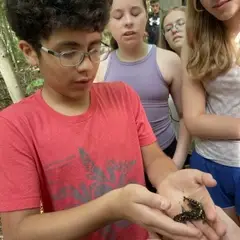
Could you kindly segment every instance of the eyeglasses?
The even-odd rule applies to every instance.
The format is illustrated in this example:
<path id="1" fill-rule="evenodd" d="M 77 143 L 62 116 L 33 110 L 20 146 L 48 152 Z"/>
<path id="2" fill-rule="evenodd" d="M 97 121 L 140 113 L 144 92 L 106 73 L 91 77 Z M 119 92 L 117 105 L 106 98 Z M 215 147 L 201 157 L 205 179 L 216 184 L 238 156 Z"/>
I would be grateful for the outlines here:
<path id="1" fill-rule="evenodd" d="M 98 48 L 94 48 L 87 52 L 85 52 L 77 50 L 73 50 L 69 51 L 61 52 L 60 53 L 47 48 L 43 46 L 41 46 L 41 50 L 42 50 L 47 53 L 59 58 L 60 62 L 60 64 L 64 67 L 71 67 L 78 66 L 84 61 L 85 57 L 89 57 L 89 58 L 93 63 L 97 63 L 101 61 L 104 61 L 108 56 L 111 50 L 110 46 L 102 42 L 101 43 Z"/>
<path id="2" fill-rule="evenodd" d="M 172 31 L 172 30 L 174 27 L 178 30 L 184 26 L 186 22 L 185 21 L 183 18 L 181 18 L 176 21 L 176 22 L 166 25 L 163 30 L 164 30 L 164 33 L 168 33 L 168 32 Z"/>

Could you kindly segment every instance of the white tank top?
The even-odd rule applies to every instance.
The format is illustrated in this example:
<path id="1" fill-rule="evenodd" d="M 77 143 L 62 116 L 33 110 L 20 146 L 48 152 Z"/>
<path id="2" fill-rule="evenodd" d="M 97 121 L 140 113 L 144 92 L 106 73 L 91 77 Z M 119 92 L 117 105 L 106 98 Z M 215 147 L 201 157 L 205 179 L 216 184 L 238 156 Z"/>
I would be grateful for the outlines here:
<path id="1" fill-rule="evenodd" d="M 240 67 L 235 65 L 230 71 L 223 75 L 221 75 L 214 80 L 204 83 L 204 87 L 206 92 L 206 113 L 220 115 L 231 116 L 236 118 L 240 118 Z M 206 158 L 223 165 L 234 167 L 240 167 L 240 141 L 230 141 L 232 140 L 223 141 L 196 139 L 196 145 L 195 145 L 197 153 L 201 155 Z"/>

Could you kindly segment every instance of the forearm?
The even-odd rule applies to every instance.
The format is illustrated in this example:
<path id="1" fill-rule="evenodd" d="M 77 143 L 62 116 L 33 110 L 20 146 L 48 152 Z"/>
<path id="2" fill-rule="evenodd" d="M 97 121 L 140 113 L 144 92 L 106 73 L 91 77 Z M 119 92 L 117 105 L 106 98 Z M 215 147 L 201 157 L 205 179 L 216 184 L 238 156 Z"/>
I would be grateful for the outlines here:
<path id="1" fill-rule="evenodd" d="M 186 127 L 185 126 L 183 119 L 180 119 L 179 137 L 178 140 L 177 146 L 173 159 L 174 162 L 178 168 L 179 169 L 181 169 L 183 166 L 188 154 L 191 142 L 191 137 Z"/>
<path id="2" fill-rule="evenodd" d="M 232 235 L 231 240 L 239 240 L 240 233 L 240 229 L 236 224 L 234 228 L 232 231 Z"/>
<path id="3" fill-rule="evenodd" d="M 240 138 L 240 118 L 235 118 L 228 116 L 221 116 L 206 114 L 202 115 L 192 119 L 185 119 L 185 123 L 187 128 L 191 135 L 197 137 L 205 139 L 228 140 L 239 140 Z"/>
<path id="4" fill-rule="evenodd" d="M 177 171 L 178 170 L 172 159 L 163 154 L 162 156 L 157 158 L 148 166 L 147 171 L 148 176 L 150 181 L 155 188 L 156 188 L 161 184 L 162 180 L 168 176 L 170 174 Z"/>
<path id="5" fill-rule="evenodd" d="M 46 213 L 27 217 L 23 220 L 19 226 L 19 230 L 16 235 L 14 239 L 21 240 L 65 240 L 78 240 L 83 237 L 109 224 L 114 221 L 118 220 L 115 214 L 114 210 L 113 203 L 117 201 L 118 191 L 120 190 L 115 190 L 103 196 L 79 207 L 74 208 L 67 210 L 51 213 Z"/>
<path id="6" fill-rule="evenodd" d="M 231 221 L 231 218 L 229 222 L 225 222 L 227 227 L 227 230 L 226 235 L 220 240 L 239 240 L 240 233 L 240 229 L 235 222 Z"/>

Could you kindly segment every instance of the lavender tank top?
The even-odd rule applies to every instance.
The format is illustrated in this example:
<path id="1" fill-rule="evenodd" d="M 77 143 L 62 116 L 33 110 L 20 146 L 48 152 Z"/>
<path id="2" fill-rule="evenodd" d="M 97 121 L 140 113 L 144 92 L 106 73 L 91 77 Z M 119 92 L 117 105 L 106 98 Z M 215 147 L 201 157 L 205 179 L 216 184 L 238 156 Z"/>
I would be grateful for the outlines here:
<path id="1" fill-rule="evenodd" d="M 123 81 L 134 89 L 139 95 L 149 121 L 154 132 L 157 138 L 160 147 L 164 150 L 171 144 L 175 137 L 175 134 L 173 130 L 169 113 L 168 99 L 169 95 L 169 89 L 167 84 L 164 80 L 157 63 L 156 57 L 157 49 L 155 45 L 149 45 L 149 51 L 147 56 L 142 59 L 138 61 L 132 62 L 123 62 L 119 60 L 115 50 L 110 54 L 108 64 L 107 70 L 105 74 L 104 81 L 108 82 L 119 81 Z"/>

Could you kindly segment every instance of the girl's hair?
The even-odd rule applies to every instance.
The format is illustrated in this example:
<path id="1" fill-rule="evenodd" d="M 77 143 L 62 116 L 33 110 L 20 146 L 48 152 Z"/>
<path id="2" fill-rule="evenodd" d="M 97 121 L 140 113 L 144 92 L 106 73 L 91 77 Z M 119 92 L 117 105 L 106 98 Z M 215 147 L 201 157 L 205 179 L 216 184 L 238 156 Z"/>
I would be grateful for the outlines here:
<path id="1" fill-rule="evenodd" d="M 118 44 L 116 40 L 112 37 L 111 36 L 110 45 L 113 50 L 119 49 L 118 48 Z M 144 8 L 145 8 L 147 14 L 147 5 L 146 0 L 142 0 Z M 113 2 L 113 0 L 109 0 L 110 8 L 112 6 Z"/>
<path id="2" fill-rule="evenodd" d="M 187 40 L 189 47 L 188 57 L 187 68 L 189 74 L 192 79 L 201 81 L 206 80 L 214 79 L 219 75 L 223 73 L 228 71 L 231 67 L 233 63 L 233 49 L 231 44 L 227 37 L 226 29 L 222 21 L 219 20 L 212 15 L 204 9 L 200 1 L 196 0 L 188 1 L 187 14 L 187 21 L 186 25 L 187 29 Z"/>
<path id="3" fill-rule="evenodd" d="M 177 6 L 179 7 L 174 7 L 169 9 L 164 13 L 161 23 L 160 40 L 160 47 L 161 47 L 168 50 L 175 51 L 172 49 L 171 48 L 166 40 L 165 36 L 164 35 L 164 23 L 165 19 L 168 15 L 169 14 L 173 11 L 181 11 L 185 13 L 186 13 L 186 7 L 184 6 Z"/>

